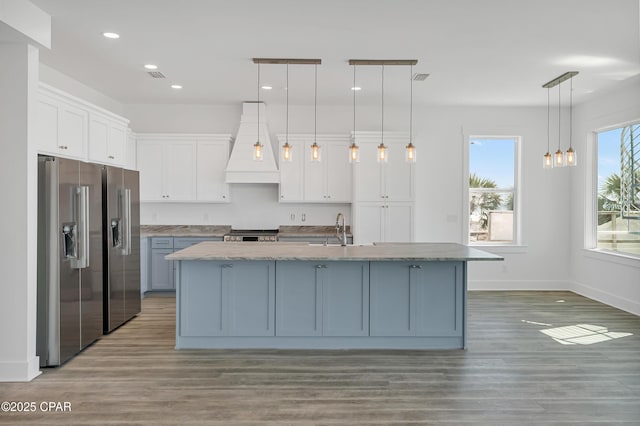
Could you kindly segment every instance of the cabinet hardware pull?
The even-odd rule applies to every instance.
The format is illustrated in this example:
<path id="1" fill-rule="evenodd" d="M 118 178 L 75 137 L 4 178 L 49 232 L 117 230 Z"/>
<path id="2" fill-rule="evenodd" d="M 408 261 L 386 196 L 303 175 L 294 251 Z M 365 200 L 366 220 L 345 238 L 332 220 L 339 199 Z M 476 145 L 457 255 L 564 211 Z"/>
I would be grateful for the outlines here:
<path id="1" fill-rule="evenodd" d="M 321 265 L 316 265 L 317 270 L 318 269 L 323 269 L 328 267 L 325 265 L 319 264 Z"/>
<path id="2" fill-rule="evenodd" d="M 231 264 L 224 264 L 220 266 L 223 268 L 231 268 L 234 266 Z"/>
<path id="3" fill-rule="evenodd" d="M 410 265 L 410 268 L 415 269 L 422 269 L 422 266 L 420 265 Z"/>
<path id="4" fill-rule="evenodd" d="M 110 159 L 114 159 L 115 157 L 111 155 L 107 157 Z"/>

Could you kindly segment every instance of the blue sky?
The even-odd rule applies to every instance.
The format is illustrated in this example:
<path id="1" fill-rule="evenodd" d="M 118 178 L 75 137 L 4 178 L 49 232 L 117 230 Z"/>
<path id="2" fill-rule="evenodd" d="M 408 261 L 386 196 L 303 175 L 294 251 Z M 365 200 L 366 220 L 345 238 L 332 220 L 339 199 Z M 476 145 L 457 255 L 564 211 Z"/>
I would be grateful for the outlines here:
<path id="1" fill-rule="evenodd" d="M 620 137 L 623 127 L 598 133 L 598 189 L 604 180 L 613 173 L 620 174 Z"/>
<path id="2" fill-rule="evenodd" d="M 473 138 L 470 140 L 469 153 L 469 168 L 470 174 L 474 173 L 482 178 L 488 178 L 493 180 L 497 183 L 498 187 L 509 188 L 513 188 L 514 178 L 514 167 L 515 143 L 514 139 L 489 139 Z"/>

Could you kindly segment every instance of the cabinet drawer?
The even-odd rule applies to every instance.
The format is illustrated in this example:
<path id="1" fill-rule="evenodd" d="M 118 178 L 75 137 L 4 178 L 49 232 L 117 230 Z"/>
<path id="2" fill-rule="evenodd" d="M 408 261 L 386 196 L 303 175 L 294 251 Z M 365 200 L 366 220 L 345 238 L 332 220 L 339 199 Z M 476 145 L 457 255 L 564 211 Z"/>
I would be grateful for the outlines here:
<path id="1" fill-rule="evenodd" d="M 178 250 L 179 249 L 183 249 L 202 242 L 207 241 L 222 241 L 222 237 L 196 237 L 192 238 L 174 238 L 174 248 Z"/>
<path id="2" fill-rule="evenodd" d="M 151 248 L 153 249 L 164 248 L 173 248 L 174 246 L 174 238 L 172 237 L 165 237 L 167 238 L 161 237 L 156 237 L 151 239 Z"/>

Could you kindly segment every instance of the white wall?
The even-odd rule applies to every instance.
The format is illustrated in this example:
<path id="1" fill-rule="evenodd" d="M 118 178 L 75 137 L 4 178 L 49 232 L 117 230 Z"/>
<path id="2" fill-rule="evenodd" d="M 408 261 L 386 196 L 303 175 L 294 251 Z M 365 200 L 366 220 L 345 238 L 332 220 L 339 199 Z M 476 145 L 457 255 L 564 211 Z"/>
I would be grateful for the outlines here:
<path id="1" fill-rule="evenodd" d="M 624 258 L 584 249 L 588 243 L 588 212 L 591 208 L 587 203 L 586 193 L 590 189 L 591 169 L 592 165 L 587 160 L 587 153 L 594 143 L 593 132 L 604 127 L 640 120 L 640 77 L 636 77 L 626 82 L 616 90 L 591 101 L 574 109 L 574 145 L 579 156 L 578 166 L 572 175 L 571 208 L 571 241 L 570 252 L 572 289 L 583 295 L 640 315 L 640 259 Z"/>

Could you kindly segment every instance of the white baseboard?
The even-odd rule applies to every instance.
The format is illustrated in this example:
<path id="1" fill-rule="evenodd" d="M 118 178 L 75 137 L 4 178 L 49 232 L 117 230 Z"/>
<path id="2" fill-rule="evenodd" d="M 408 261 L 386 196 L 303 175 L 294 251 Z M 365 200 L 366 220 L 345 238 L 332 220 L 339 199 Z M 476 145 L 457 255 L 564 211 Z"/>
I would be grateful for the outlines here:
<path id="1" fill-rule="evenodd" d="M 576 282 L 571 282 L 571 290 L 578 294 L 628 312 L 640 316 L 640 303 L 635 301 L 620 297 L 610 293 Z"/>
<path id="2" fill-rule="evenodd" d="M 39 368 L 39 357 L 36 356 L 29 361 L 4 362 L 0 362 L 0 382 L 29 382 L 42 373 Z"/>
<path id="3" fill-rule="evenodd" d="M 571 291 L 571 284 L 567 281 L 547 280 L 549 281 L 537 280 L 468 280 L 468 290 L 507 291 L 525 291 L 529 290 L 546 291 Z"/>

